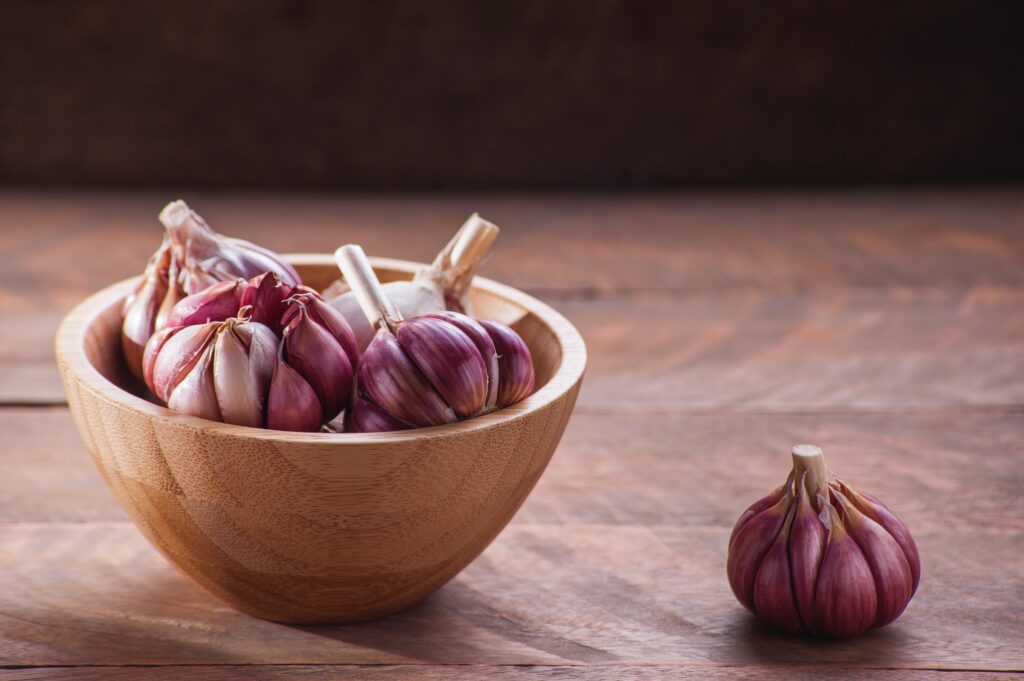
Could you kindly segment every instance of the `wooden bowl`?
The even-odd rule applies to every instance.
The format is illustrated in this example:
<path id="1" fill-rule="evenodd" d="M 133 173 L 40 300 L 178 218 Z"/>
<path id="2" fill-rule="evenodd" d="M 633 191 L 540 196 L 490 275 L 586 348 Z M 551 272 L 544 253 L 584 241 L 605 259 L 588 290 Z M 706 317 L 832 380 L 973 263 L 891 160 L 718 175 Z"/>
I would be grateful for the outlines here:
<path id="1" fill-rule="evenodd" d="M 585 346 L 577 330 L 552 308 L 515 289 L 477 277 L 472 295 L 478 316 L 510 323 L 524 338 L 533 353 L 538 388 L 533 395 L 511 407 L 461 423 L 401 432 L 374 434 L 302 434 L 229 425 L 184 415 L 147 401 L 125 367 L 119 346 L 120 306 L 135 280 L 122 281 L 91 296 L 65 317 L 56 338 L 58 362 L 76 425 L 102 475 L 142 533 L 172 563 L 202 587 L 239 610 L 270 620 L 295 623 L 359 621 L 390 614 L 419 602 L 457 574 L 489 545 L 520 507 L 546 467 L 572 411 L 586 364 Z M 338 276 L 330 255 L 290 256 L 305 282 L 319 290 Z M 407 279 L 419 264 L 375 258 L 372 263 L 383 281 Z"/>

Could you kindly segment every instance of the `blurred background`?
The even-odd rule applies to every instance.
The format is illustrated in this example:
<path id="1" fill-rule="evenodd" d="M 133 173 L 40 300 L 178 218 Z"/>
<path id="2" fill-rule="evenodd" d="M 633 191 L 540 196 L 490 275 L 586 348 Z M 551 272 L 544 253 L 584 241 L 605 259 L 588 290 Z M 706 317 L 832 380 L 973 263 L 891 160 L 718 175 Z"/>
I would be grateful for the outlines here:
<path id="1" fill-rule="evenodd" d="M 652 0 L 473 2 L 463 0 L 360 2 L 301 0 L 147 2 L 47 0 L 4 4 L 0 32 L 0 181 L 4 186 L 274 188 L 338 191 L 373 190 L 635 189 L 722 185 L 799 185 L 1020 180 L 1024 147 L 1024 50 L 1021 46 L 1021 3 L 936 0 L 929 2 L 672 2 Z"/>

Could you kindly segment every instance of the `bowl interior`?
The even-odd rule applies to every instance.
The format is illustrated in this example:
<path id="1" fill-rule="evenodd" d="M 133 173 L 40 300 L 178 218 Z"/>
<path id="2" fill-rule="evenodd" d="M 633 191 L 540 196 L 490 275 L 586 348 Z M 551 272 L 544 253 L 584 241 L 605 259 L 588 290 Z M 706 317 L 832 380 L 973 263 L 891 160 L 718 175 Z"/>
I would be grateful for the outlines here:
<path id="1" fill-rule="evenodd" d="M 471 292 L 475 317 L 507 323 L 518 332 L 530 349 L 535 369 L 538 394 L 562 368 L 564 339 L 560 339 L 550 320 L 543 313 L 557 314 L 542 304 L 515 290 L 478 277 Z M 121 297 L 113 297 L 95 316 L 85 329 L 83 349 L 86 359 L 99 374 L 116 386 L 136 396 L 151 399 L 146 389 L 128 370 L 123 357 L 120 342 Z M 330 255 L 304 255 L 289 257 L 305 283 L 316 290 L 322 290 L 340 277 Z M 419 264 L 401 261 L 373 258 L 374 268 L 382 282 L 411 279 Z"/>

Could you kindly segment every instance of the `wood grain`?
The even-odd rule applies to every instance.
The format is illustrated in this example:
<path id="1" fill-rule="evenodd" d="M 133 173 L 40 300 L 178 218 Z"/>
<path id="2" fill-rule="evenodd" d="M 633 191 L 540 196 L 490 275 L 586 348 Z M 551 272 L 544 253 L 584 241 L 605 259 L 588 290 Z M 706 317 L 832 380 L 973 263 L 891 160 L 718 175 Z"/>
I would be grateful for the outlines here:
<path id="1" fill-rule="evenodd" d="M 605 410 L 615 409 L 750 410 L 789 411 L 911 409 L 926 407 L 1014 405 L 1024 402 L 1024 348 L 1019 341 L 1024 335 L 1024 287 L 981 286 L 957 291 L 918 288 L 842 289 L 829 292 L 779 293 L 752 291 L 676 295 L 671 299 L 606 298 L 593 303 L 564 301 L 558 307 L 576 324 L 592 349 L 593 360 L 580 405 Z"/>
<path id="2" fill-rule="evenodd" d="M 91 468 L 81 444 L 11 480 L 11 510 L 22 500 L 52 500 L 34 513 L 93 520 L 84 524 L 34 523 L 27 509 L 0 517 L 0 550 L 9 560 L 0 566 L 0 632 L 8 632 L 0 650 L 19 651 L 10 664 L 152 664 L 253 661 L 381 664 L 395 662 L 527 664 L 708 661 L 733 665 L 783 664 L 811 661 L 857 666 L 920 666 L 995 669 L 1024 668 L 1024 657 L 1014 642 L 1024 636 L 1018 580 L 1024 554 L 1024 475 L 1014 466 L 1024 443 L 1024 426 L 1018 413 L 967 412 L 953 420 L 946 414 L 814 414 L 626 415 L 612 422 L 600 415 L 576 415 L 549 470 L 515 521 L 465 573 L 422 606 L 379 622 L 327 630 L 277 626 L 237 614 L 187 583 L 124 522 L 96 523 L 96 517 L 122 515 L 94 472 L 86 498 L 104 499 L 98 507 L 82 507 L 59 500 L 64 470 L 71 479 L 87 480 Z M 922 587 L 903 619 L 857 643 L 827 643 L 777 636 L 755 624 L 735 602 L 724 579 L 725 541 L 737 514 L 750 501 L 779 483 L 788 463 L 784 445 L 806 438 L 824 444 L 834 470 L 888 502 L 912 528 L 921 548 L 925 574 Z M 10 468 L 20 472 L 56 431 L 71 431 L 67 413 L 58 408 L 41 415 L 34 410 L 0 411 L 26 458 L 10 460 Z M 53 633 L 62 628 L 76 632 L 70 637 Z"/>
<path id="3" fill-rule="evenodd" d="M 253 619 L 226 607 L 188 583 L 128 523 L 44 524 L 0 526 L 0 646 L 5 664 L 260 664 L 283 663 L 334 664 L 428 663 L 433 664 L 681 664 L 700 662 L 734 665 L 823 664 L 862 668 L 1021 669 L 1024 620 L 1019 604 L 1020 575 L 1024 567 L 1024 532 L 993 529 L 915 531 L 924 562 L 922 586 L 906 612 L 895 624 L 851 641 L 824 641 L 773 632 L 756 621 L 733 598 L 723 573 L 729 527 L 687 526 L 513 523 L 468 569 L 424 603 L 392 617 L 355 626 L 290 626 Z"/>
<path id="4" fill-rule="evenodd" d="M 0 667 L 42 664 L 40 669 L 0 669 L 0 678 L 523 678 L 1005 678 L 995 670 L 1024 670 L 1024 595 L 1021 585 L 1024 532 L 1022 294 L 1024 287 L 1024 189 L 737 193 L 602 198 L 578 195 L 337 198 L 233 194 L 200 195 L 194 200 L 215 225 L 279 249 L 293 238 L 325 251 L 356 234 L 369 250 L 426 260 L 470 210 L 477 209 L 506 228 L 483 274 L 528 287 L 568 315 L 587 339 L 592 358 L 581 403 L 544 477 L 505 533 L 456 580 L 412 610 L 369 625 L 314 627 L 276 625 L 243 616 L 192 586 L 143 541 L 112 497 L 74 433 L 67 408 L 0 407 Z M 908 522 L 922 548 L 923 587 L 899 622 L 855 642 L 828 642 L 778 636 L 759 626 L 734 602 L 724 578 L 724 540 L 738 511 L 784 476 L 788 448 L 796 441 L 816 441 L 843 477 L 883 498 Z M 0 192 L 0 311 L 20 323 L 0 325 L 0 405 L 62 403 L 50 349 L 57 318 L 89 292 L 134 271 L 155 240 L 153 216 L 164 195 Z M 98 252 L 92 234 L 118 246 Z"/>
<path id="5" fill-rule="evenodd" d="M 1024 473 L 1016 465 L 1024 448 L 1024 422 L 1020 411 L 979 411 L 902 414 L 624 414 L 611 419 L 605 414 L 574 414 L 547 471 L 516 518 L 534 524 L 586 523 L 603 524 L 731 526 L 746 504 L 782 482 L 788 470 L 788 448 L 802 440 L 822 444 L 832 468 L 848 481 L 883 498 L 915 530 L 990 528 L 1024 532 Z M 127 518 L 96 470 L 65 409 L 0 409 L 0 461 L 5 472 L 0 497 L 0 523 L 33 522 L 80 522 L 122 520 Z"/>
<path id="6" fill-rule="evenodd" d="M 832 667 L 801 665 L 774 665 L 768 670 L 700 664 L 663 665 L 608 664 L 599 666 L 567 665 L 506 666 L 496 665 L 389 665 L 369 666 L 347 665 L 260 665 L 226 666 L 204 665 L 199 669 L 193 666 L 64 668 L 47 668 L 12 670 L 0 670 L 0 681 L 98 681 L 191 679 L 201 672 L 203 681 L 245 681 L 301 678 L 310 681 L 345 679 L 355 681 L 390 681 L 394 679 L 411 679 L 415 681 L 464 681 L 522 679 L 542 681 L 577 679 L 584 681 L 643 681 L 655 679 L 695 679 L 752 681 L 773 678 L 815 681 L 823 678 L 865 681 L 883 680 L 922 681 L 936 678 L 936 671 L 923 671 L 882 669 L 846 670 L 839 672 Z M 1007 681 L 1021 678 L 1016 673 L 972 672 L 959 676 L 974 681 Z M 939 675 L 945 680 L 953 676 L 949 672 Z"/>

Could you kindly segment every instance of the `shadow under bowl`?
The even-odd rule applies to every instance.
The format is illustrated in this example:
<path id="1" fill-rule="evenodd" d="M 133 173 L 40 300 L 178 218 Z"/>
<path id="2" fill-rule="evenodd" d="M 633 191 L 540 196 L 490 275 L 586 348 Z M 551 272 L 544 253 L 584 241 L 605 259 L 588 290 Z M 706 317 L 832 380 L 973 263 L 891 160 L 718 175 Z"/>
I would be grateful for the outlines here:
<path id="1" fill-rule="evenodd" d="M 56 339 L 58 362 L 74 421 L 99 470 L 140 531 L 173 564 L 203 588 L 243 612 L 274 621 L 300 623 L 361 621 L 390 614 L 419 602 L 456 575 L 488 546 L 518 510 L 546 467 L 571 414 L 585 368 L 586 350 L 578 331 L 552 308 L 514 289 L 477 276 L 472 293 L 476 316 L 506 322 L 521 334 L 533 354 L 538 388 L 532 396 L 503 410 L 456 424 L 391 433 L 363 434 L 294 433 L 234 426 L 183 415 L 146 400 L 124 363 L 120 348 L 120 306 L 136 280 L 126 280 L 100 291 L 81 303 L 63 320 Z M 337 277 L 337 268 L 329 255 L 289 255 L 306 284 L 320 290 Z M 408 279 L 420 264 L 379 258 L 371 260 L 382 281 Z"/>

